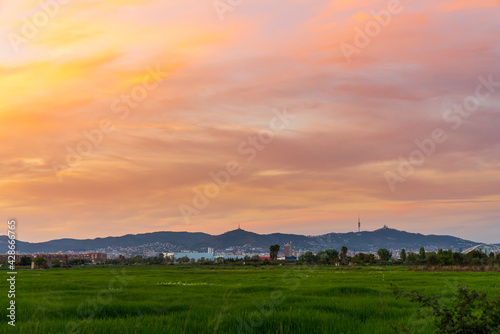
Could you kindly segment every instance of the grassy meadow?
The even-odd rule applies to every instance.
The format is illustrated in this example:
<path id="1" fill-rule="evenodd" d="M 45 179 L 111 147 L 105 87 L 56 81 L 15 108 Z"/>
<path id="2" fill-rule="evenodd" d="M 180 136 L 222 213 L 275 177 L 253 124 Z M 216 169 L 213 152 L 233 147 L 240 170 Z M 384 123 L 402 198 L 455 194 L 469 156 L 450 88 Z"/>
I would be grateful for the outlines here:
<path id="1" fill-rule="evenodd" d="M 441 272 L 409 271 L 402 267 L 368 267 L 358 270 L 333 267 L 294 266 L 272 267 L 186 267 L 185 266 L 115 266 L 75 267 L 68 269 L 18 270 L 16 285 L 16 327 L 8 326 L 6 318 L 7 298 L 3 298 L 0 333 L 239 333 L 396 333 L 389 327 L 401 325 L 415 333 L 435 333 L 432 320 L 423 316 L 426 311 L 419 311 L 418 305 L 403 299 L 396 299 L 389 289 L 391 282 L 408 291 L 414 289 L 426 295 L 441 295 L 441 302 L 445 303 L 453 297 L 457 285 L 464 285 L 485 292 L 490 296 L 499 295 L 500 274 L 495 272 Z M 6 296 L 8 287 L 5 278 L 0 281 L 1 294 Z M 4 270 L 1 275 L 8 276 Z"/>

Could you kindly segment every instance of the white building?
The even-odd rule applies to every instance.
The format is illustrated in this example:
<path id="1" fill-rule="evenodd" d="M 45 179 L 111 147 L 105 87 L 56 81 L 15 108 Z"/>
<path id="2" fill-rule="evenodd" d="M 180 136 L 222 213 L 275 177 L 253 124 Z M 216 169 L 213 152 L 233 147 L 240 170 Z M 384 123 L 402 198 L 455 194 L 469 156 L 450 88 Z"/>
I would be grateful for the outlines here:
<path id="1" fill-rule="evenodd" d="M 197 261 L 201 259 L 210 260 L 216 260 L 219 258 L 229 259 L 227 258 L 240 259 L 246 256 L 243 254 L 238 254 L 222 252 L 223 253 L 215 253 L 213 248 L 208 248 L 207 253 L 194 252 L 190 252 L 184 251 L 186 252 L 170 253 L 163 253 L 165 257 L 172 257 L 175 261 L 180 258 L 187 257 L 191 260 Z"/>

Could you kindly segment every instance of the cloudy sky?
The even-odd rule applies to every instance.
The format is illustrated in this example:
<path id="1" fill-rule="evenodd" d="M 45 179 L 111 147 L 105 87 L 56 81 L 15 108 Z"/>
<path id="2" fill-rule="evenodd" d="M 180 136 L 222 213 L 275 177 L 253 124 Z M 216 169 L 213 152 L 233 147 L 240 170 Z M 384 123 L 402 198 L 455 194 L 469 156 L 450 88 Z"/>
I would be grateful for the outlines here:
<path id="1" fill-rule="evenodd" d="M 500 13 L 499 0 L 382 1 L 358 0 L 192 0 L 151 0 L 21 1 L 7 0 L 0 4 L 0 84 L 3 92 L 0 107 L 0 209 L 5 220 L 16 217 L 19 240 L 40 241 L 66 237 L 83 238 L 167 230 L 221 233 L 238 227 L 261 233 L 283 232 L 315 235 L 356 230 L 359 212 L 364 230 L 373 230 L 384 226 L 427 234 L 449 234 L 477 241 L 500 242 Z"/>

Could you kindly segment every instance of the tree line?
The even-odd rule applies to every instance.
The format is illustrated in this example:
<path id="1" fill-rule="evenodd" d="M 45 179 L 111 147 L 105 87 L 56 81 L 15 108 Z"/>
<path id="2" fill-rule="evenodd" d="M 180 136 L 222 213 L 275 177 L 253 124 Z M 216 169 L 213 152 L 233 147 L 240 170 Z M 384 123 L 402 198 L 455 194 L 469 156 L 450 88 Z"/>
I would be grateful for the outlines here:
<path id="1" fill-rule="evenodd" d="M 411 252 L 407 253 L 405 249 L 402 249 L 399 254 L 399 258 L 397 258 L 388 250 L 384 248 L 379 248 L 377 252 L 377 258 L 375 254 L 359 252 L 352 256 L 347 256 L 347 247 L 343 246 L 340 252 L 334 249 L 327 249 L 319 251 L 315 254 L 310 251 L 304 253 L 299 256 L 298 260 L 305 263 L 326 264 L 338 264 L 342 265 L 349 264 L 365 265 L 374 264 L 397 264 L 443 266 L 471 266 L 500 265 L 500 253 L 495 255 L 493 252 L 487 253 L 480 250 L 474 250 L 466 254 L 459 252 L 453 252 L 451 249 L 445 250 L 440 249 L 436 252 L 426 252 L 425 248 L 421 247 L 418 253 Z"/>
<path id="2" fill-rule="evenodd" d="M 405 249 L 401 250 L 397 259 L 389 250 L 382 248 L 378 249 L 377 255 L 369 253 L 357 253 L 348 257 L 348 248 L 344 245 L 339 251 L 332 249 L 321 250 L 315 254 L 309 250 L 298 257 L 298 263 L 310 263 L 326 265 L 388 265 L 443 266 L 471 266 L 500 265 L 500 254 L 486 253 L 481 250 L 474 250 L 466 254 L 440 249 L 436 252 L 427 252 L 423 246 L 418 253 L 411 252 L 407 253 Z M 176 258 L 166 256 L 162 253 L 153 257 L 145 257 L 138 255 L 127 258 L 122 255 L 115 259 L 110 259 L 105 262 L 109 265 L 166 264 L 199 264 L 203 265 L 222 264 L 234 264 L 267 265 L 284 263 L 277 260 L 280 245 L 271 245 L 270 250 L 270 259 L 262 259 L 257 255 L 236 259 L 232 258 L 200 259 L 195 261 L 187 256 Z M 51 265 L 55 268 L 65 266 L 89 264 L 90 260 L 86 259 L 72 259 L 62 264 L 58 259 L 53 259 Z M 32 261 L 31 256 L 21 256 L 17 262 L 17 266 L 30 266 Z M 38 268 L 48 268 L 47 260 L 42 257 L 38 257 L 33 260 Z"/>
<path id="3" fill-rule="evenodd" d="M 407 256 L 403 249 L 400 255 L 401 261 L 411 265 L 428 265 L 435 266 L 439 265 L 446 266 L 473 266 L 496 265 L 500 264 L 500 253 L 495 255 L 492 251 L 488 254 L 480 250 L 474 250 L 466 254 L 459 252 L 453 252 L 451 249 L 445 250 L 440 249 L 436 252 L 426 252 L 423 247 L 420 249 L 418 254 L 414 253 L 409 253 Z"/>

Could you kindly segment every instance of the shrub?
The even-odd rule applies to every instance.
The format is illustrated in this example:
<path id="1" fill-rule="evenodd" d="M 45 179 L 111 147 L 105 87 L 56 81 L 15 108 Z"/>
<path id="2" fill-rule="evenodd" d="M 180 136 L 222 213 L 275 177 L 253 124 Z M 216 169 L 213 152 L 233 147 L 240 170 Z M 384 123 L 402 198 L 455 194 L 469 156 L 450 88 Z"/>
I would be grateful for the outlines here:
<path id="1" fill-rule="evenodd" d="M 435 253 L 431 253 L 427 255 L 427 264 L 433 266 L 437 265 L 439 262 L 437 255 Z"/>
<path id="2" fill-rule="evenodd" d="M 31 265 L 32 259 L 30 256 L 22 256 L 19 262 L 20 265 L 23 266 L 27 266 Z"/>
<path id="3" fill-rule="evenodd" d="M 379 248 L 377 252 L 378 255 L 382 261 L 387 261 L 391 259 L 392 255 L 390 251 L 384 248 Z"/>
<path id="4" fill-rule="evenodd" d="M 417 262 L 417 257 L 415 253 L 409 253 L 407 256 L 407 260 L 409 264 L 413 264 Z"/>
<path id="5" fill-rule="evenodd" d="M 487 297 L 485 293 L 478 293 L 474 290 L 470 291 L 467 286 L 458 286 L 458 290 L 455 298 L 450 305 L 444 305 L 439 302 L 439 296 L 433 297 L 428 297 L 421 295 L 414 291 L 410 293 L 406 293 L 402 290 L 398 290 L 397 286 L 390 284 L 394 294 L 397 298 L 401 296 L 407 297 L 413 302 L 421 303 L 421 307 L 427 307 L 432 309 L 432 313 L 435 317 L 435 322 L 437 329 L 436 333 L 441 334 L 477 334 L 500 333 L 500 295 L 493 299 Z"/>
<path id="6" fill-rule="evenodd" d="M 45 258 L 41 257 L 35 257 L 33 261 L 34 261 L 35 266 L 39 267 L 40 268 L 44 268 L 44 269 L 48 268 L 47 261 Z"/>

